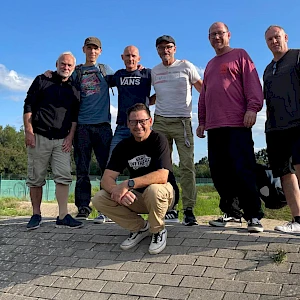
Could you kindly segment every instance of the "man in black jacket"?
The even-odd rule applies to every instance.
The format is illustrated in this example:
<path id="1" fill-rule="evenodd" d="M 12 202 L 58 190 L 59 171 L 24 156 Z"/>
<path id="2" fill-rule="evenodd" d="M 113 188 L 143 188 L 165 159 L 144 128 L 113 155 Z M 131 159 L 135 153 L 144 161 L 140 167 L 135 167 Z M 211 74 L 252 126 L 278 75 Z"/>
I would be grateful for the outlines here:
<path id="1" fill-rule="evenodd" d="M 24 117 L 25 139 L 28 155 L 28 173 L 27 184 L 30 189 L 30 194 L 33 210 L 33 214 L 27 226 L 28 230 L 39 228 L 41 221 L 41 206 L 43 187 L 47 173 L 48 165 L 50 161 L 56 187 L 56 196 L 59 207 L 59 215 L 56 221 L 56 226 L 74 228 L 82 227 L 82 222 L 77 221 L 68 214 L 67 203 L 68 199 L 69 187 L 72 181 L 71 172 L 71 162 L 70 153 L 78 116 L 79 102 L 79 94 L 69 78 L 74 70 L 76 62 L 75 58 L 71 52 L 65 52 L 59 56 L 56 64 L 58 72 L 54 72 L 52 78 L 48 78 L 44 75 L 40 75 L 36 77 L 28 91 L 24 106 Z"/>

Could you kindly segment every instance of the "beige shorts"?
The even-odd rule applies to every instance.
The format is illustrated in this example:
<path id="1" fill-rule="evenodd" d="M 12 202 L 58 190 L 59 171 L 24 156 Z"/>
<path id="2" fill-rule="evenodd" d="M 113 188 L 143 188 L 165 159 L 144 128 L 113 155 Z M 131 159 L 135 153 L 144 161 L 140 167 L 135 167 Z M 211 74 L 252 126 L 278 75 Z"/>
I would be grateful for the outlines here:
<path id="1" fill-rule="evenodd" d="M 47 173 L 49 162 L 50 162 L 53 175 L 53 180 L 57 183 L 67 185 L 71 184 L 72 180 L 71 171 L 71 159 L 70 152 L 62 152 L 62 146 L 64 139 L 49 140 L 49 139 L 40 135 L 35 134 L 35 138 L 36 146 L 33 148 L 27 147 L 28 161 L 28 174 L 26 184 L 30 187 L 39 187 L 45 185 L 46 181 L 45 180 Z"/>

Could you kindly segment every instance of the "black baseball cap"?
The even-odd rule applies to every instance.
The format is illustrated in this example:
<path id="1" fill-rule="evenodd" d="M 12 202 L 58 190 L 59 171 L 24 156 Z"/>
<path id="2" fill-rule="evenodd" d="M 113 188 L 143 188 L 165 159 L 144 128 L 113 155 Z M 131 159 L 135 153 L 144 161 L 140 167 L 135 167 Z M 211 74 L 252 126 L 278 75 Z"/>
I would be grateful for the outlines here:
<path id="1" fill-rule="evenodd" d="M 166 35 L 165 35 L 158 37 L 156 40 L 156 45 L 157 47 L 160 43 L 164 42 L 173 43 L 175 46 L 175 42 L 174 38 L 170 37 L 172 36 Z"/>

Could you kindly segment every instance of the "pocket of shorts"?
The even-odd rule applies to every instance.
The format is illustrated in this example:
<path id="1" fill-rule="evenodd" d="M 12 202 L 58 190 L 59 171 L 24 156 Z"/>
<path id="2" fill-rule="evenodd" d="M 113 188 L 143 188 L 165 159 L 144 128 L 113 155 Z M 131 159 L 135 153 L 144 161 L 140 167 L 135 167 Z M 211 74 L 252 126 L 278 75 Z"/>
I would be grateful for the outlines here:
<path id="1" fill-rule="evenodd" d="M 27 174 L 29 179 L 32 180 L 34 179 L 34 162 L 35 164 L 33 157 L 29 156 L 28 157 L 28 163 Z"/>

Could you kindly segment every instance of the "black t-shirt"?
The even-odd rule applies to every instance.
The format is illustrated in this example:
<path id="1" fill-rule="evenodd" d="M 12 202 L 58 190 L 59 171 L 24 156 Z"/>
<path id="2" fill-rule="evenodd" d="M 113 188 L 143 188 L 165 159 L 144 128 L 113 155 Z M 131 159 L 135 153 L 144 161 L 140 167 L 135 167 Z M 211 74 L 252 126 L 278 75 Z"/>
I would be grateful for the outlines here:
<path id="1" fill-rule="evenodd" d="M 266 133 L 275 130 L 282 130 L 298 126 L 300 126 L 300 81 L 299 77 L 300 73 L 300 50 L 296 49 L 290 49 L 278 62 L 272 61 L 266 68 L 263 75 L 264 87 L 264 97 L 266 101 L 268 114 L 265 129 Z"/>
<path id="2" fill-rule="evenodd" d="M 117 124 L 126 125 L 127 121 L 127 110 L 132 106 L 137 103 L 141 103 L 149 105 L 149 99 L 151 88 L 151 69 L 146 68 L 141 70 L 137 70 L 130 72 L 125 69 L 118 70 L 114 75 L 108 76 L 109 85 L 113 87 L 116 86 L 118 90 L 118 107 Z"/>
<path id="3" fill-rule="evenodd" d="M 141 142 L 136 142 L 133 136 L 132 136 L 119 142 L 113 151 L 111 158 L 106 169 L 121 173 L 127 166 L 131 178 L 142 176 L 160 169 L 169 169 L 169 175 L 168 180 L 174 187 L 175 179 L 173 173 L 169 147 L 167 139 L 163 134 L 153 131 L 152 131 L 147 139 Z M 137 189 L 137 191 L 143 192 L 145 188 Z"/>

